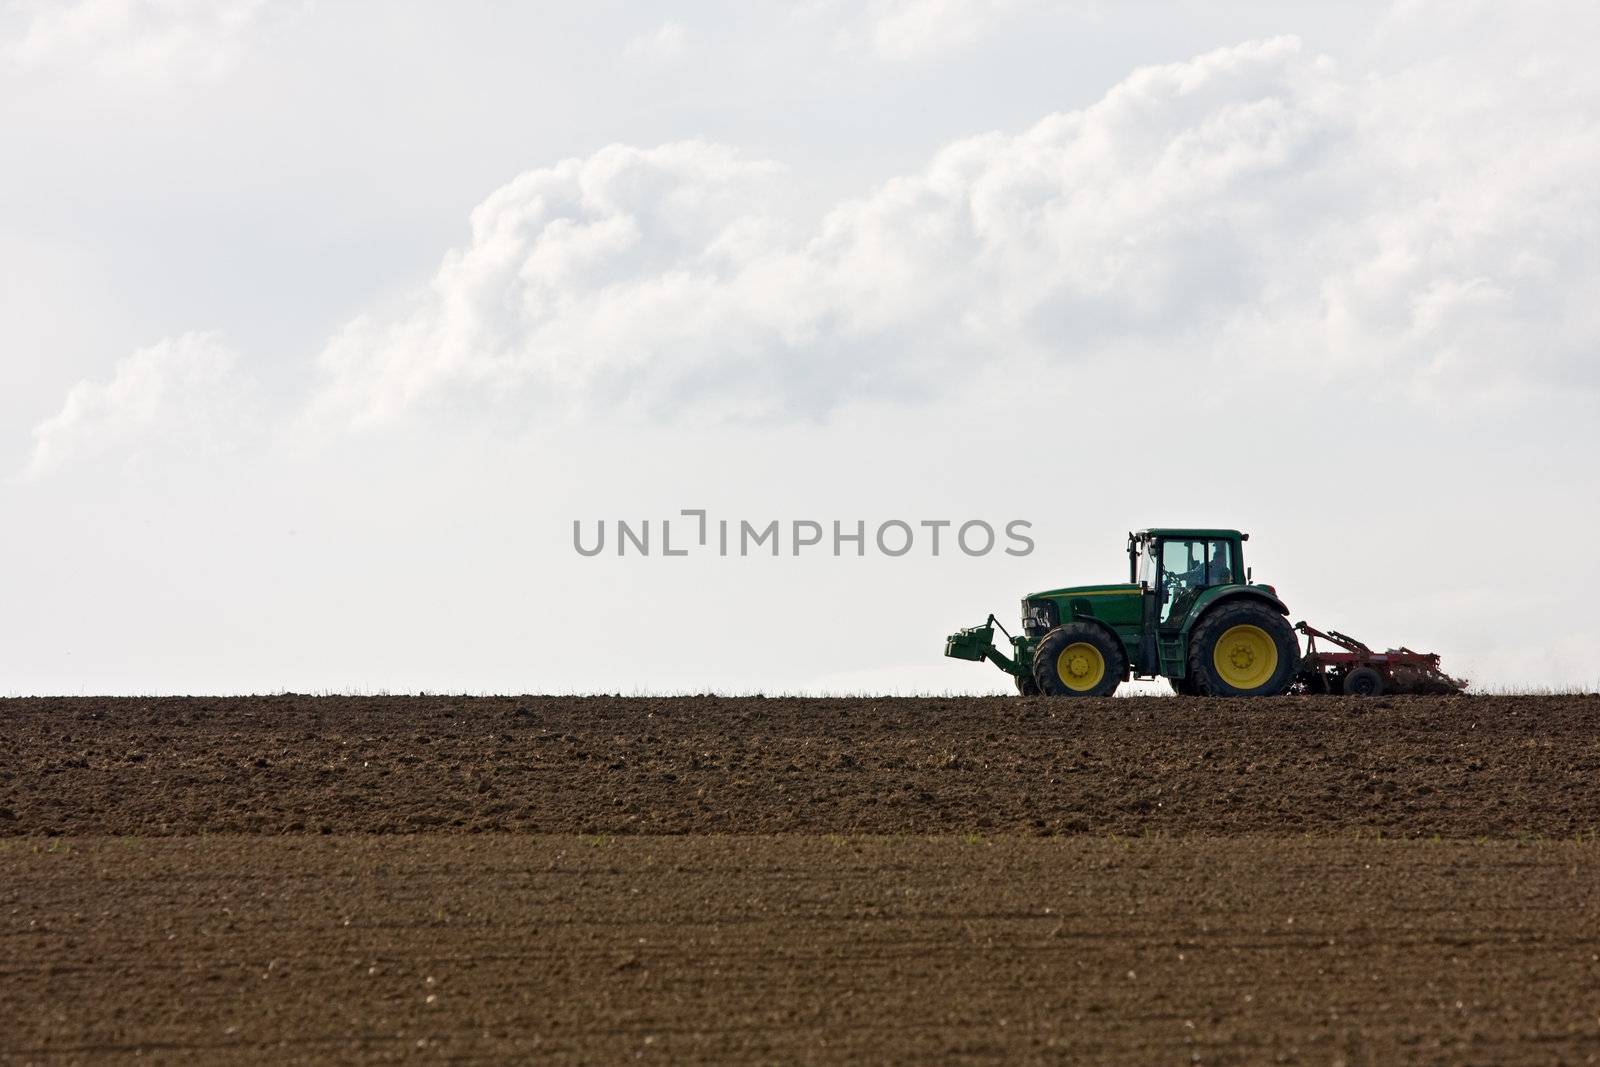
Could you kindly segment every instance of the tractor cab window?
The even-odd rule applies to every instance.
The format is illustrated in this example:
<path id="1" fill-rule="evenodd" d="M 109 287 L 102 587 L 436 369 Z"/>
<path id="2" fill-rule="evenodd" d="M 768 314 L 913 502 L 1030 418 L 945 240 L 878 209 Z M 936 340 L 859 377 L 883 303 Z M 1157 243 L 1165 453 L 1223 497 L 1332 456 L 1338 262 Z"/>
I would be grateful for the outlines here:
<path id="1" fill-rule="evenodd" d="M 1238 581 L 1231 543 L 1225 540 L 1186 540 L 1170 539 L 1162 542 L 1160 553 L 1162 590 L 1165 594 L 1161 617 L 1163 622 L 1173 618 L 1182 619 L 1203 588 Z"/>

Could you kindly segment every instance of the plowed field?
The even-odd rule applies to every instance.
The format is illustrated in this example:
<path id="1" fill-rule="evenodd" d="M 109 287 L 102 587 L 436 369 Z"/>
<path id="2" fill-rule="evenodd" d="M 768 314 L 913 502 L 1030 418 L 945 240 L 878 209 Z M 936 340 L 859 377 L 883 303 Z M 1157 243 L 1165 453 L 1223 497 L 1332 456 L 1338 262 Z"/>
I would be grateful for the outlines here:
<path id="1" fill-rule="evenodd" d="M 0 782 L 0 834 L 361 833 L 487 831 L 557 833 L 1194 834 L 1378 832 L 1418 836 L 1568 836 L 1600 827 L 1600 698 L 1283 699 L 1270 701 L 977 699 L 793 700 L 787 699 L 283 698 L 248 700 L 0 700 L 7 745 Z"/>
<path id="2" fill-rule="evenodd" d="M 1600 1061 L 1600 698 L 1191 700 L 283 698 L 0 700 L 0 1058 L 12 1061 L 490 1061 L 1571 1063 Z"/>

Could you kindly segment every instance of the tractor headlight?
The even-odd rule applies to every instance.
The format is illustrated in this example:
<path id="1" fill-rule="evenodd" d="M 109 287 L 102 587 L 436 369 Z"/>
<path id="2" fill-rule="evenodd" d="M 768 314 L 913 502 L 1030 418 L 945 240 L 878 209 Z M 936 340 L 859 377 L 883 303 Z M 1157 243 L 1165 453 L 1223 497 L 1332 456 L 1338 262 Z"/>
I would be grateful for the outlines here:
<path id="1" fill-rule="evenodd" d="M 1040 636 L 1048 632 L 1056 626 L 1058 622 L 1055 603 L 1048 601 L 1023 601 L 1023 625 L 1024 633 L 1030 636 Z"/>

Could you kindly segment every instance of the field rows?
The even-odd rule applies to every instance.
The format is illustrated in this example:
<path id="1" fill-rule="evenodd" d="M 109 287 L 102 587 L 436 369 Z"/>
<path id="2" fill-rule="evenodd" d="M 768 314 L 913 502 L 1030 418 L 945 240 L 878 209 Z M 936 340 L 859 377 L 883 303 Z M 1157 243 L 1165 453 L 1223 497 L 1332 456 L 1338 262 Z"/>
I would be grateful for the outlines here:
<path id="1" fill-rule="evenodd" d="M 1118 1062 L 1584 1062 L 1600 1051 L 1600 845 L 1319 840 L 715 837 L 417 836 L 14 840 L 0 844 L 0 913 L 7 960 L 0 988 L 0 1058 L 45 1063 L 138 1049 L 164 1058 L 399 1059 L 695 1062 L 1113 1061 Z"/>

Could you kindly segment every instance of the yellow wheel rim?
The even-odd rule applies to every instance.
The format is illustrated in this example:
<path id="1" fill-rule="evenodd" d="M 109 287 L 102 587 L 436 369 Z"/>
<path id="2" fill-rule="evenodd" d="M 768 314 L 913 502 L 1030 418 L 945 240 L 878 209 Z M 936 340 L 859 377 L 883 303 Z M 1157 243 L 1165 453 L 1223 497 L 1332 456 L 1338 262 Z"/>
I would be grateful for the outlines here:
<path id="1" fill-rule="evenodd" d="M 1065 687 L 1075 692 L 1089 692 L 1100 684 L 1104 677 L 1106 668 L 1103 655 L 1094 645 L 1084 642 L 1069 644 L 1059 655 L 1056 666 L 1058 675 Z"/>
<path id="2" fill-rule="evenodd" d="M 1224 632 L 1214 646 L 1213 664 L 1220 679 L 1234 689 L 1247 691 L 1262 687 L 1274 676 L 1278 666 L 1279 658 L 1276 644 L 1265 630 L 1255 625 L 1244 624 L 1235 626 Z"/>

